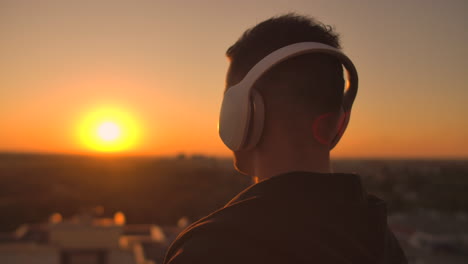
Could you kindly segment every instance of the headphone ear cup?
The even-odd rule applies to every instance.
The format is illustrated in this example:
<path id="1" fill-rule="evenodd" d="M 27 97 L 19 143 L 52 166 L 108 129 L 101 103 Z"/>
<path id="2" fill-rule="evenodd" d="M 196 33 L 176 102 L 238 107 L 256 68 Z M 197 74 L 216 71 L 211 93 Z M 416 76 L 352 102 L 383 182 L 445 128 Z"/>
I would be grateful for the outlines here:
<path id="1" fill-rule="evenodd" d="M 349 121 L 350 113 L 345 111 L 343 107 L 342 106 L 338 119 L 336 133 L 335 137 L 333 139 L 330 144 L 330 150 L 331 150 L 337 145 L 344 133 L 348 125 Z"/>
<path id="2" fill-rule="evenodd" d="M 247 135 L 246 143 L 242 149 L 250 149 L 256 146 L 260 140 L 263 131 L 265 114 L 265 108 L 263 98 L 259 92 L 253 89 L 251 97 L 251 116 L 249 124 L 249 127 L 247 131 Z"/>

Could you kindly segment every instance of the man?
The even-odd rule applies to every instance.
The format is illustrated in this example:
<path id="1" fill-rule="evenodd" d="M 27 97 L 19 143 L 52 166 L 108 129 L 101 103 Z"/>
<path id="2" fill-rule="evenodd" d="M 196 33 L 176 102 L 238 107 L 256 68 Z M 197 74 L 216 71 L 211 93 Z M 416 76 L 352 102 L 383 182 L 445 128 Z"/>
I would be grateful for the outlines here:
<path id="1" fill-rule="evenodd" d="M 357 88 L 357 74 L 345 55 L 340 52 L 339 38 L 331 29 L 307 17 L 290 14 L 271 18 L 246 31 L 242 36 L 226 53 L 230 61 L 220 121 L 220 134 L 224 142 L 234 153 L 236 169 L 254 178 L 256 183 L 242 192 L 221 209 L 193 224 L 181 233 L 168 251 L 165 262 L 170 264 L 191 263 L 371 263 L 408 263 L 399 245 L 387 226 L 385 203 L 380 199 L 366 194 L 357 175 L 332 173 L 330 165 L 330 151 L 344 132 Z M 343 64 L 346 68 L 354 87 L 351 95 L 344 96 Z M 245 87 L 253 75 L 258 75 L 251 87 Z M 258 74 L 266 64 L 265 73 Z M 251 89 L 245 98 L 242 93 Z"/>

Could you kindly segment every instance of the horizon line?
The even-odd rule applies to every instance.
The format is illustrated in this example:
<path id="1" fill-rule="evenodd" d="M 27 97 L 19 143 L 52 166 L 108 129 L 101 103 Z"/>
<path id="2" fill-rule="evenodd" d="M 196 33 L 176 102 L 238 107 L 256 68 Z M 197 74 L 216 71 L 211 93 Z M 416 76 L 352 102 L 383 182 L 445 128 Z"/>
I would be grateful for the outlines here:
<path id="1" fill-rule="evenodd" d="M 102 152 L 90 153 L 86 152 L 80 153 L 56 152 L 34 151 L 20 151 L 0 150 L 0 155 L 25 155 L 48 156 L 63 156 L 86 157 L 102 157 L 139 158 L 174 158 L 183 155 L 187 158 L 200 157 L 223 159 L 232 159 L 232 156 L 222 155 L 216 155 L 204 153 L 188 153 L 182 152 L 174 154 L 143 154 L 127 153 L 110 153 Z M 331 157 L 330 160 L 459 160 L 463 161 L 464 160 L 468 161 L 468 157 L 460 156 L 371 156 L 339 156 L 335 157 Z"/>

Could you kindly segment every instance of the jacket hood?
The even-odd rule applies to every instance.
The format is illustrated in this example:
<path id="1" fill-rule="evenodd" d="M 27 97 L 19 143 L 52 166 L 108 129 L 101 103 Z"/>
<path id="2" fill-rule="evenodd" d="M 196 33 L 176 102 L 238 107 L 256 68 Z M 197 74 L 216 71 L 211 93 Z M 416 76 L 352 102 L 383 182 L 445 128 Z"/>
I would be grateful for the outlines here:
<path id="1" fill-rule="evenodd" d="M 313 262 L 318 260 L 313 252 L 327 252 L 327 255 L 342 259 L 343 263 L 352 262 L 356 260 L 374 263 L 384 256 L 387 237 L 387 215 L 385 202 L 373 196 L 366 194 L 362 186 L 359 176 L 352 174 L 335 173 L 329 174 L 302 172 L 293 172 L 276 176 L 252 186 L 241 193 L 229 202 L 224 208 L 224 214 L 218 216 L 220 221 L 233 226 L 249 226 L 247 236 L 263 246 L 268 246 L 277 252 L 282 252 L 290 256 L 296 256 L 298 262 Z M 240 220 L 238 215 L 244 216 Z"/>
<path id="2" fill-rule="evenodd" d="M 340 173 L 326 174 L 303 172 L 292 172 L 274 177 L 256 184 L 243 191 L 222 208 L 193 224 L 180 234 L 169 250 L 166 259 L 170 264 L 181 263 L 340 263 L 408 263 L 396 239 L 388 229 L 386 219 L 386 206 L 383 201 L 371 195 L 366 194 L 357 175 Z"/>

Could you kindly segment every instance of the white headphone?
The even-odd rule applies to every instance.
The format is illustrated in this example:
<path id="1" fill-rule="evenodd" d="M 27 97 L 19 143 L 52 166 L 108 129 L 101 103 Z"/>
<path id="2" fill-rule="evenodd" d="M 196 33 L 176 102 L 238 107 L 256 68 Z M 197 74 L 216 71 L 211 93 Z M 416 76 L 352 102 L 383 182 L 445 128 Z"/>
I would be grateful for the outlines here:
<path id="1" fill-rule="evenodd" d="M 347 72 L 347 86 L 343 98 L 341 112 L 339 120 L 342 120 L 336 135 L 330 144 L 330 149 L 334 148 L 342 136 L 349 122 L 351 108 L 357 93 L 358 87 L 358 75 L 355 67 L 350 59 L 338 49 L 322 43 L 312 42 L 302 42 L 286 46 L 271 53 L 258 62 L 246 75 L 242 81 L 226 90 L 223 98 L 218 128 L 219 135 L 226 146 L 234 151 L 248 149 L 254 147 L 258 142 L 262 133 L 264 120 L 264 107 L 263 100 L 260 94 L 252 88 L 256 81 L 266 72 L 274 66 L 290 58 L 305 54 L 314 53 L 329 54 L 339 59 Z"/>

